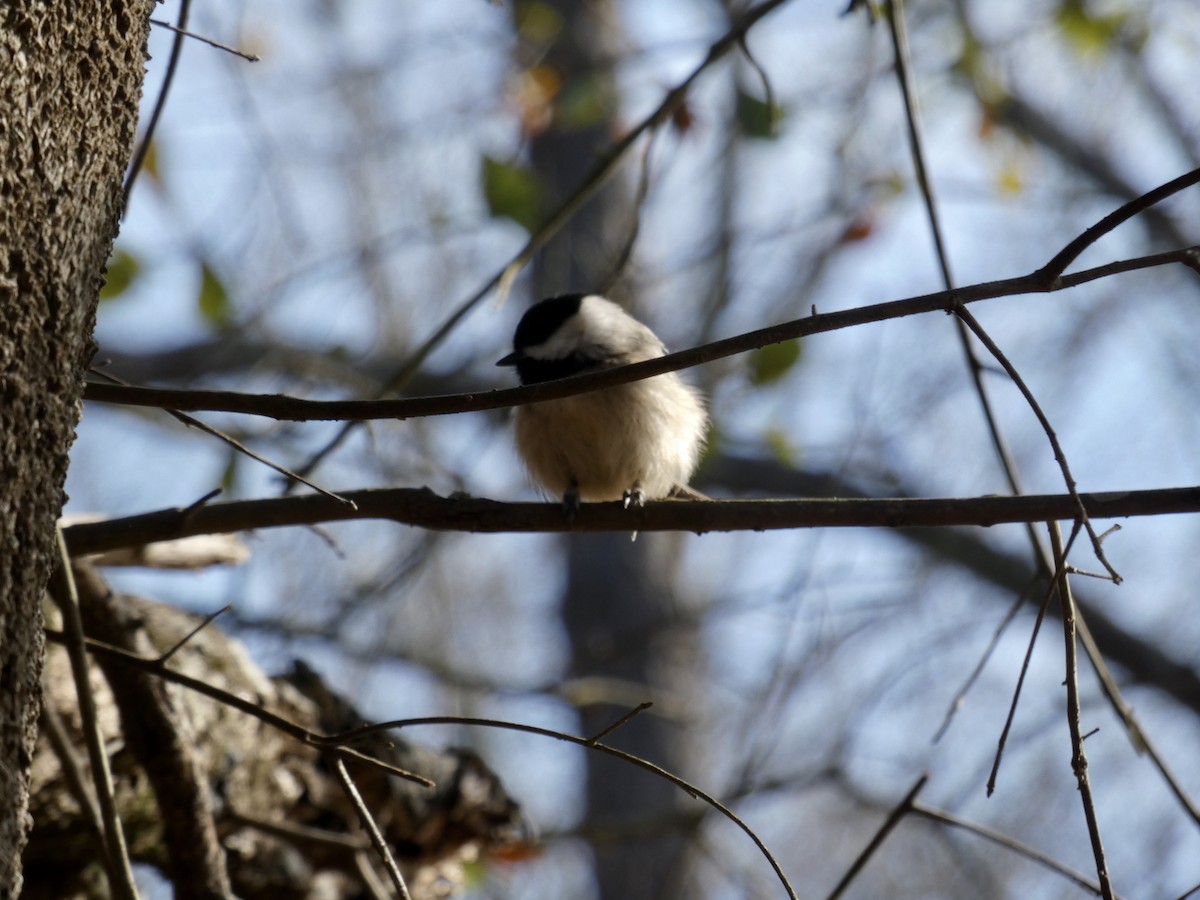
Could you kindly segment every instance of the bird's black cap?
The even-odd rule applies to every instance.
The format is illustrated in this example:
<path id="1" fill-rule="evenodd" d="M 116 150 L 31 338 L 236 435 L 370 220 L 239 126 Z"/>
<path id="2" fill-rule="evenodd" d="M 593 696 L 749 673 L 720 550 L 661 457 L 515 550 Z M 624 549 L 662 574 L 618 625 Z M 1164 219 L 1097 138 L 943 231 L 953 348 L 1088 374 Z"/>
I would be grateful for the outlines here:
<path id="1" fill-rule="evenodd" d="M 516 365 L 522 357 L 522 350 L 543 343 L 566 321 L 578 312 L 585 294 L 577 293 L 561 295 L 540 301 L 525 312 L 518 325 L 513 340 L 514 351 L 498 361 L 496 365 Z"/>

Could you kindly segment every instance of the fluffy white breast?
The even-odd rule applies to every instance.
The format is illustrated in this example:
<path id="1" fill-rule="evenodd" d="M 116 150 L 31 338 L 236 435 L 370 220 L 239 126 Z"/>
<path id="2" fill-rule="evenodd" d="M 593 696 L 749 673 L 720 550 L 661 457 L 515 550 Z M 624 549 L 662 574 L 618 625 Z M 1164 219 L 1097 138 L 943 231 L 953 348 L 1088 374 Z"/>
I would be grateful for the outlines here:
<path id="1" fill-rule="evenodd" d="M 675 487 L 687 485 L 698 463 L 703 447 L 708 418 L 699 394 L 675 375 L 671 374 L 587 394 L 518 407 L 514 423 L 517 448 L 534 480 L 555 497 L 562 497 L 574 486 L 583 501 L 620 501 L 626 492 L 639 488 L 647 499 L 667 497 Z"/>

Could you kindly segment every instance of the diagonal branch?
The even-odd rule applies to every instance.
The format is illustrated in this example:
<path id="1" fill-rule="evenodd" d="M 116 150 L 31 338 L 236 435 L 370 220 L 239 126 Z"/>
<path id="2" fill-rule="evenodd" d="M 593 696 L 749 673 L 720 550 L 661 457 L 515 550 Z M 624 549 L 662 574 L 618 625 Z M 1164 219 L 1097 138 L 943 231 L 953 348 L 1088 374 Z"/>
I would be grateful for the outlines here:
<path id="1" fill-rule="evenodd" d="M 469 297 L 460 303 L 442 323 L 408 358 L 383 389 L 383 393 L 392 393 L 404 387 L 429 357 L 473 310 L 496 288 L 504 298 L 519 273 L 539 251 L 562 229 L 617 170 L 624 159 L 642 135 L 667 122 L 685 99 L 693 83 L 716 62 L 740 44 L 749 30 L 763 18 L 784 4 L 788 0 L 765 0 L 742 15 L 727 33 L 710 46 L 708 53 L 692 72 L 668 92 L 660 104 L 601 156 L 579 186 L 549 215 L 514 258 Z M 354 423 L 349 423 L 299 468 L 300 473 L 306 475 L 343 441 L 353 428 Z"/>
<path id="2" fill-rule="evenodd" d="M 279 420 L 304 421 L 403 419 L 497 409 L 575 395 L 683 369 L 801 337 L 928 312 L 952 312 L 966 304 L 1001 297 L 1059 291 L 1122 272 L 1174 264 L 1196 266 L 1200 260 L 1200 245 L 1106 264 L 1047 282 L 1039 272 L 845 310 L 820 314 L 760 329 L 636 364 L 515 388 L 429 397 L 377 400 L 322 401 L 301 399 L 278 394 L 264 395 L 222 391 L 167 390 L 87 383 L 83 397 L 90 401 L 191 411 L 221 411 L 265 416 Z"/>
<path id="3" fill-rule="evenodd" d="M 870 859 L 904 817 L 912 812 L 917 797 L 927 783 L 929 776 L 923 773 L 898 805 L 894 807 L 868 844 L 856 859 L 835 888 L 828 896 L 830 900 L 841 897 L 859 873 L 863 870 Z"/>

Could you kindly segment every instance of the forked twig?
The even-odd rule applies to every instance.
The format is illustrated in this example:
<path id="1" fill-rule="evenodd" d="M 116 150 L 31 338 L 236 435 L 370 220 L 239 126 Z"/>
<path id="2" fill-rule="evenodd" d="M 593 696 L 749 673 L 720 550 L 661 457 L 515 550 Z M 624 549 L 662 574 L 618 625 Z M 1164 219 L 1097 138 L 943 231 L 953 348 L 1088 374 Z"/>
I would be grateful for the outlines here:
<path id="1" fill-rule="evenodd" d="M 647 701 L 628 711 L 612 723 L 593 736 L 587 739 L 588 745 L 594 745 L 605 737 L 614 732 L 645 711 L 649 709 L 653 706 L 653 702 Z"/>
<path id="2" fill-rule="evenodd" d="M 412 900 L 411 895 L 395 860 L 379 828 L 347 770 L 341 757 L 331 753 L 329 761 L 344 791 L 354 807 L 371 842 L 401 900 Z"/>
<path id="3" fill-rule="evenodd" d="M 707 804 L 734 824 L 749 837 L 769 864 L 791 900 L 798 900 L 798 896 L 779 863 L 759 835 L 729 807 L 681 777 L 639 756 L 590 739 L 543 727 L 486 718 L 454 716 L 433 716 L 389 721 L 374 724 L 329 736 L 323 742 L 346 744 L 377 732 L 432 725 L 460 725 L 490 727 L 537 735 L 573 744 L 610 755 L 649 772 L 671 783 L 692 797 Z"/>
<path id="4" fill-rule="evenodd" d="M 1082 888 L 1099 895 L 1101 891 L 1100 885 L 1095 881 L 1063 864 L 1032 847 L 996 830 L 974 823 L 945 811 L 926 806 L 918 802 L 914 802 L 911 807 L 912 814 L 931 821 L 961 829 L 992 842 L 1043 866 L 1072 881 Z"/>
<path id="5" fill-rule="evenodd" d="M 828 900 L 837 900 L 865 867 L 871 858 L 903 818 L 912 811 L 916 798 L 929 779 L 928 774 L 922 774 L 902 800 L 892 810 L 864 849 L 855 860 L 834 889 L 828 896 Z"/>
<path id="6" fill-rule="evenodd" d="M 888 9 L 898 79 L 903 97 L 908 126 L 910 147 L 942 274 L 947 288 L 953 286 L 931 182 L 928 178 L 910 73 L 909 56 L 902 0 L 896 0 Z M 1153 744 L 1146 735 L 1122 696 L 1080 612 L 1076 611 L 1078 631 L 1107 698 L 1122 721 L 1131 740 L 1139 752 L 1147 753 L 1182 806 L 1194 821 L 1200 822 L 1200 809 L 1193 803 Z M 1037 272 L 1049 283 L 1062 284 L 1064 269 L 1095 241 L 1124 222 L 1162 200 L 1200 181 L 1200 169 L 1195 169 L 1128 202 L 1083 232 Z M 968 365 L 996 451 L 1014 494 L 1023 493 L 1012 456 L 1000 430 L 982 376 L 983 368 L 967 336 L 965 319 L 960 313 L 957 325 Z M 1031 523 L 1028 532 L 1035 557 L 1044 572 L 1050 576 L 1055 568 Z M 1011 708 L 999 745 L 988 788 L 989 794 L 994 790 L 996 771 L 1015 708 Z M 1200 255 L 1194 247 L 1180 252 L 1179 262 L 1200 273 Z M 1090 523 L 1085 521 L 1098 556 L 1109 571 L 1108 580 L 1119 580 L 1099 549 L 1104 536 L 1095 534 Z M 962 697 L 961 693 L 955 699 L 937 736 L 943 733 Z M 980 670 L 995 641 L 995 636 L 975 671 Z M 1031 640 L 1035 640 L 1044 610 L 1043 606 Z M 1021 690 L 1018 682 L 1013 704 Z M 965 312 L 961 305 L 956 311 Z"/>
<path id="7" fill-rule="evenodd" d="M 1088 773 L 1088 764 L 1080 724 L 1080 709 L 1075 621 L 1075 606 L 1066 569 L 1066 551 L 1063 546 L 1061 531 L 1057 522 L 1049 522 L 1048 526 L 1051 548 L 1056 560 L 1056 587 L 1061 610 L 1065 646 L 1067 709 L 1067 720 L 1071 737 L 1072 753 L 1071 763 L 1080 793 L 1102 895 L 1107 900 L 1114 900 Z"/>
<path id="8" fill-rule="evenodd" d="M 1027 404 L 1038 420 L 1052 448 L 1070 496 L 1079 503 L 1079 518 L 1091 539 L 1094 554 L 1109 573 L 1113 582 L 1120 585 L 1122 577 L 1109 562 L 1097 533 L 1091 524 L 1078 493 L 1077 485 L 1055 431 L 1034 395 L 1015 367 L 990 336 L 966 308 L 956 310 L 956 314 L 979 339 L 1005 370 L 1011 380 L 1025 399 Z"/>
<path id="9" fill-rule="evenodd" d="M 1056 575 L 1051 578 L 1039 608 L 1020 669 L 1004 725 L 997 743 L 997 749 L 986 787 L 987 796 L 991 797 L 995 790 L 999 769 L 1009 733 L 1015 718 L 1016 711 L 1037 639 L 1056 585 Z M 1070 550 L 1080 530 L 1080 524 L 1076 521 L 1065 552 Z"/>
<path id="10" fill-rule="evenodd" d="M 1200 183 L 1200 166 L 1137 197 L 1121 206 L 1087 229 L 1074 239 L 1038 271 L 1046 279 L 1060 279 L 1067 267 L 1089 247 L 1102 237 L 1143 211 L 1190 186 Z"/>

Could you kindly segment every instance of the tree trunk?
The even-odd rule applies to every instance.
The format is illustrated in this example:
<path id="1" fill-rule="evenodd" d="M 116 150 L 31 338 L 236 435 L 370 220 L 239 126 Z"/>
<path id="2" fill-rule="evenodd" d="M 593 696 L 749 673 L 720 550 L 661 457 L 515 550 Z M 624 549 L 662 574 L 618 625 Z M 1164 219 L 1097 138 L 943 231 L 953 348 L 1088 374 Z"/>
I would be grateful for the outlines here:
<path id="1" fill-rule="evenodd" d="M 113 0 L 102 7 L 70 0 L 9 0 L 0 11 L 0 568 L 0 801 L 0 899 L 20 894 L 20 856 L 27 836 L 28 776 L 40 698 L 39 680 L 43 655 L 41 601 L 55 557 L 55 523 L 63 506 L 68 453 L 80 414 L 83 376 L 90 357 L 97 296 L 122 206 L 122 174 L 131 155 L 152 0 Z"/>
<path id="2" fill-rule="evenodd" d="M 655 535 L 646 535 L 631 543 L 629 534 L 570 534 L 565 537 L 568 573 L 562 603 L 563 621 L 572 646 L 572 677 L 615 680 L 644 689 L 638 699 L 647 699 L 662 682 L 670 635 L 663 629 L 671 587 L 653 572 Z M 617 130 L 616 90 L 611 61 L 621 42 L 615 23 L 620 19 L 611 3 L 580 4 L 569 0 L 547 2 L 560 16 L 561 27 L 539 64 L 551 67 L 561 81 L 556 120 L 530 140 L 532 164 L 555 204 L 579 186 Z M 586 830 L 592 837 L 596 884 L 600 897 L 634 899 L 660 897 L 679 847 L 679 839 L 660 825 L 676 800 L 676 788 L 606 755 L 587 755 Z M 603 291 L 632 223 L 632 194 L 616 180 L 603 187 L 535 258 L 533 268 L 536 299 L 557 293 Z M 610 739 L 618 747 L 672 769 L 672 729 L 663 718 L 647 714 Z M 596 734 L 628 710 L 623 699 L 584 703 L 580 726 L 582 734 Z M 572 98 L 585 96 L 593 101 L 586 114 L 562 117 Z"/>

